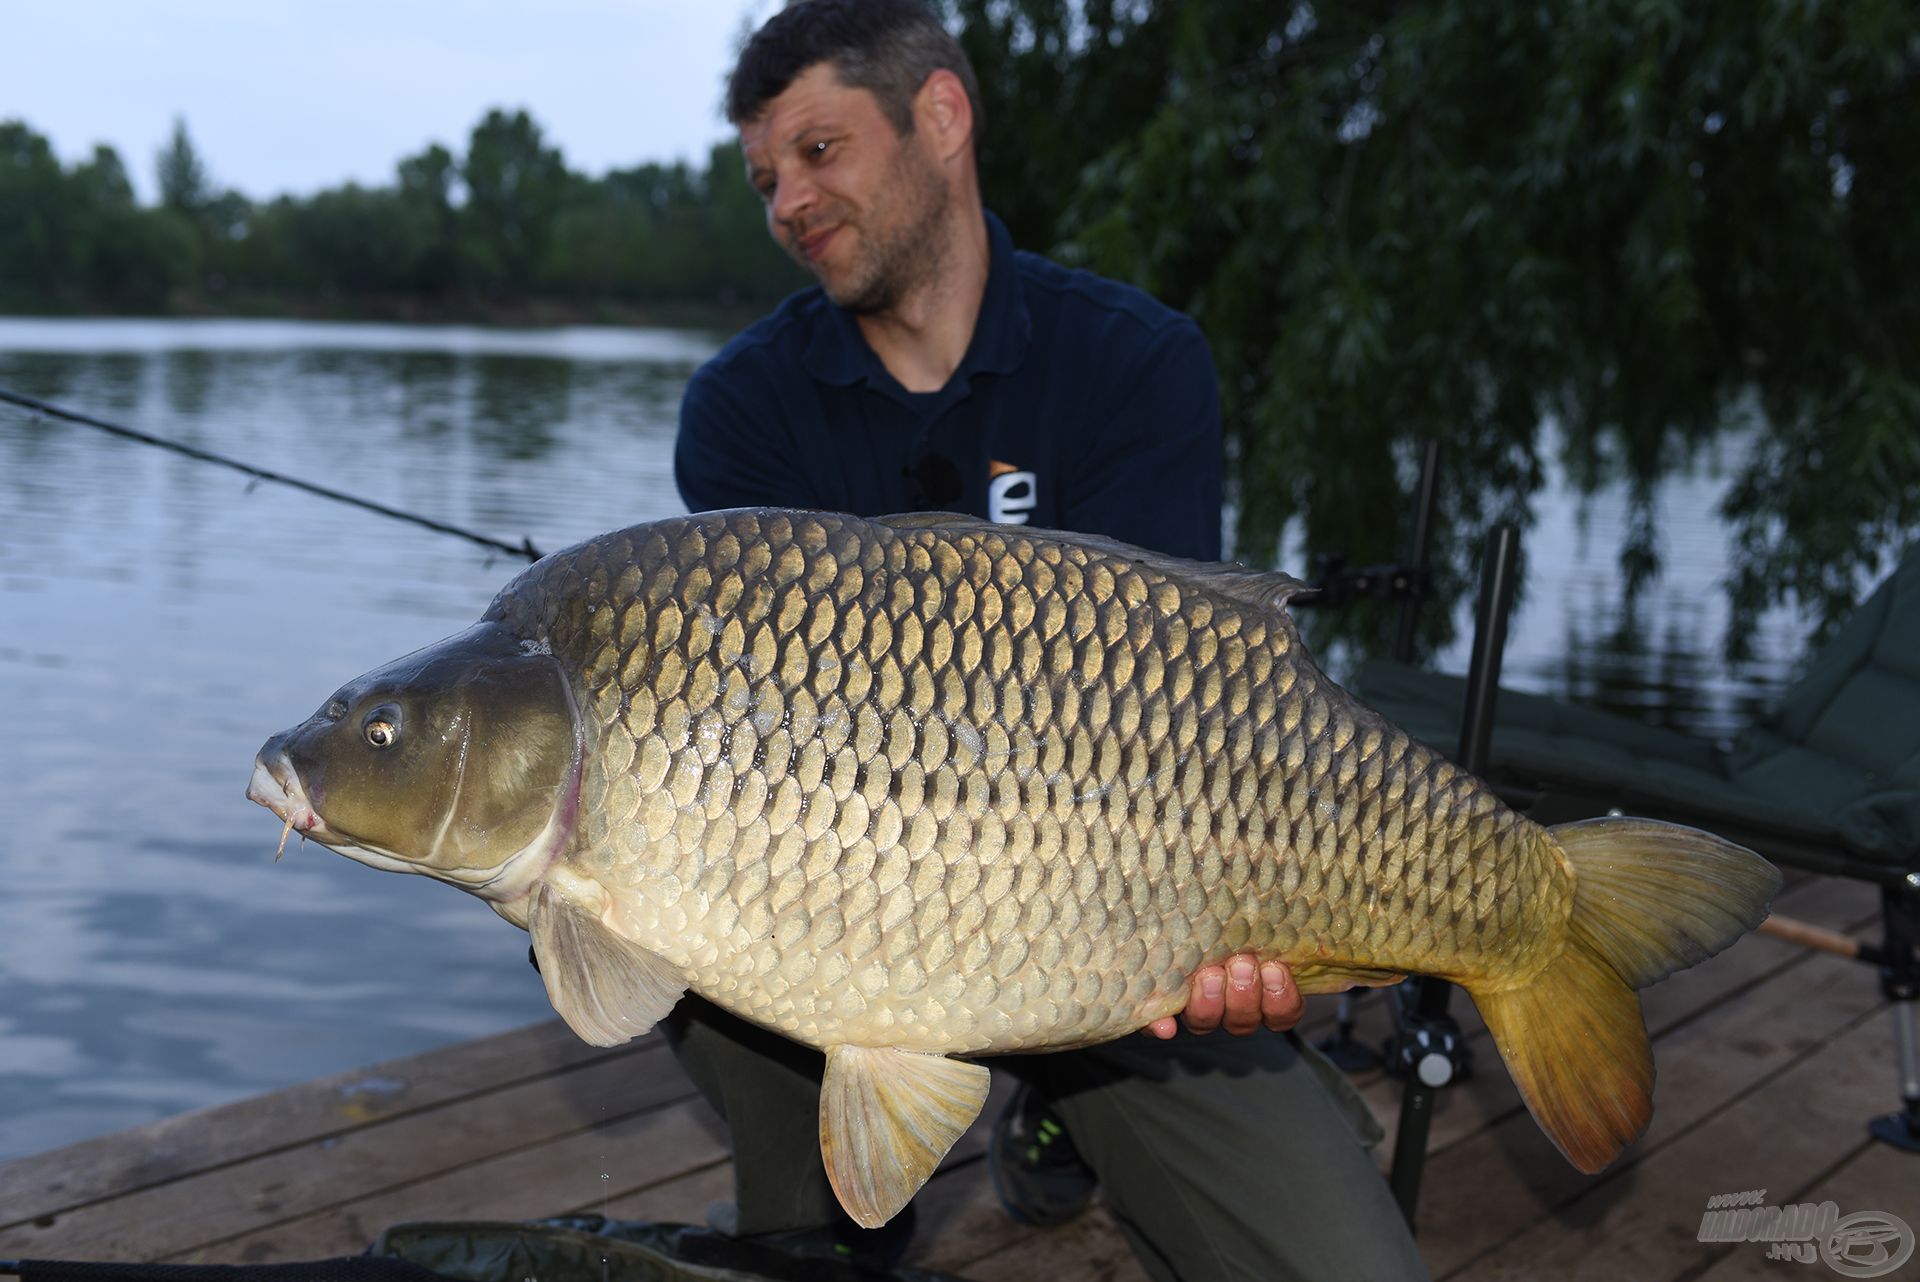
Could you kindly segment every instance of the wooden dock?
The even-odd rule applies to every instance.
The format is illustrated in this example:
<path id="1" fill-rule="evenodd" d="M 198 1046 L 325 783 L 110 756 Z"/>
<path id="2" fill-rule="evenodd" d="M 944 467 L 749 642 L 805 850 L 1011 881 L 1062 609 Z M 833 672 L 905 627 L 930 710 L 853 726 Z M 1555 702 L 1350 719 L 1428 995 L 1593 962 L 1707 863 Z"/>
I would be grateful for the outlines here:
<path id="1" fill-rule="evenodd" d="M 387 1225 L 425 1219 L 530 1219 L 586 1210 L 617 1218 L 701 1222 L 707 1203 L 730 1196 L 725 1130 L 700 1101 L 657 1036 L 611 1050 L 588 1047 L 551 1022 L 179 1117 L 0 1165 L 0 1257 L 191 1262 L 280 1262 L 358 1253 Z M 1756 935 L 1643 994 L 1660 1073 L 1650 1132 L 1602 1177 L 1581 1177 L 1533 1126 L 1467 1002 L 1455 1004 L 1476 1048 L 1478 1072 L 1442 1097 L 1433 1126 L 1419 1226 L 1419 1243 L 1435 1278 L 1703 1280 L 1829 1276 L 1770 1259 L 1764 1244 L 1702 1245 L 1695 1237 L 1709 1196 L 1764 1188 L 1769 1204 L 1832 1199 L 1841 1210 L 1891 1212 L 1920 1230 L 1920 1158 L 1869 1142 L 1864 1121 L 1896 1104 L 1890 1019 L 1868 968 Z M 987 1282 L 1044 1277 L 1062 1282 L 1144 1278 L 1108 1217 L 1098 1211 L 1058 1230 L 1024 1230 L 999 1211 L 983 1168 L 987 1121 L 982 1120 L 919 1199 L 920 1230 L 909 1262 Z M 1876 892 L 1860 883 L 1803 877 L 1778 897 L 1781 913 L 1868 938 L 1877 920 Z M 1356 1079 L 1392 1134 L 1399 1086 L 1377 1073 Z M 1377 1043 L 1387 1023 L 1382 1001 L 1366 1002 L 1365 1036 Z M 1325 1031 L 1332 1009 L 1317 998 L 1307 1035 Z"/>

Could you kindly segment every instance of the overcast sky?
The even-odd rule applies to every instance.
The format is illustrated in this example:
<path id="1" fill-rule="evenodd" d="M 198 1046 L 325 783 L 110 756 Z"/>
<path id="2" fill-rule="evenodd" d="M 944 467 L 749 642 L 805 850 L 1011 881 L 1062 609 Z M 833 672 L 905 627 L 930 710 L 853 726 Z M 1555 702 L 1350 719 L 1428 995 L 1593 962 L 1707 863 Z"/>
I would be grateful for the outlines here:
<path id="1" fill-rule="evenodd" d="M 388 184 L 398 160 L 438 140 L 459 154 L 472 127 L 489 107 L 527 108 L 574 170 L 593 174 L 650 160 L 704 160 L 711 143 L 730 135 L 719 110 L 722 86 L 744 24 L 761 21 L 779 6 L 775 0 L 265 0 L 0 0 L 8 56 L 0 80 L 0 119 L 23 118 L 70 164 L 102 141 L 117 148 L 143 201 L 155 196 L 154 156 L 180 115 L 215 182 L 257 199 L 345 183 Z"/>

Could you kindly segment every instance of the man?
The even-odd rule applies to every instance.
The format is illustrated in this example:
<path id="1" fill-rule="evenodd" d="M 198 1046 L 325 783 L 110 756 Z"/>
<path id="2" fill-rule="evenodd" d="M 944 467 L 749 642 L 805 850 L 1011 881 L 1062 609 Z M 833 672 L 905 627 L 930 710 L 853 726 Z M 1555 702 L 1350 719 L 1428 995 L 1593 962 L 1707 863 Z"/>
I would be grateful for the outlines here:
<path id="1" fill-rule="evenodd" d="M 801 506 L 873 515 L 913 509 L 961 510 L 1001 521 L 1102 533 L 1175 554 L 1217 560 L 1220 548 L 1220 426 L 1212 360 L 1194 323 L 1134 290 L 1014 251 L 1004 227 L 983 209 L 973 153 L 979 101 L 971 70 L 951 35 L 915 0 L 808 0 L 773 17 L 742 50 L 727 105 L 774 235 L 820 282 L 736 338 L 693 377 L 683 404 L 675 474 L 688 507 Z M 1008 1209 L 1029 1222 L 1062 1222 L 1087 1203 L 1094 1171 L 1148 1271 L 1158 1278 L 1424 1277 L 1407 1232 L 1359 1140 L 1379 1135 L 1348 1086 L 1291 1038 L 1177 1039 L 1170 1017 L 1139 1038 L 1077 1052 L 996 1060 L 1028 1083 L 996 1128 L 992 1168 Z M 737 1199 L 732 1232 L 783 1241 L 801 1252 L 841 1247 L 889 1255 L 899 1239 L 866 1240 L 837 1210 L 816 1153 L 819 1056 L 689 998 L 665 1025 L 678 1054 L 734 1132 Z M 1302 1007 L 1283 966 L 1244 956 L 1197 973 L 1184 1021 L 1191 1032 L 1290 1029 Z"/>

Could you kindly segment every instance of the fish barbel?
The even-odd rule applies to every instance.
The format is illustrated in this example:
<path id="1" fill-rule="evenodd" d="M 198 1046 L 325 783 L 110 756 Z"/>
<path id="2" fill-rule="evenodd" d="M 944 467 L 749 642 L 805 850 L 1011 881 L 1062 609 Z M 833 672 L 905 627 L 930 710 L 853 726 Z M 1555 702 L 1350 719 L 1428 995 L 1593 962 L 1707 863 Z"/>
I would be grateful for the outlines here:
<path id="1" fill-rule="evenodd" d="M 1634 990 L 1718 951 L 1761 920 L 1780 875 L 1752 852 L 1692 829 L 1620 817 L 1544 829 L 1342 690 L 1314 666 L 1284 605 L 1302 585 L 1285 575 L 1171 559 L 1112 541 L 932 513 L 870 520 L 808 512 L 739 509 L 638 525 L 548 556 L 506 586 L 476 626 L 346 684 L 308 721 L 267 741 L 248 793 L 307 836 L 371 866 L 432 875 L 481 896 L 529 933 L 554 1008 L 588 1042 L 615 1045 L 652 1027 L 688 989 L 827 1055 L 821 1114 L 822 1153 L 838 1197 L 859 1223 L 881 1224 L 911 1197 L 983 1104 L 988 1070 L 956 1056 L 1057 1049 L 1116 1038 L 1183 1007 L 1191 972 L 1242 949 L 1287 962 L 1306 994 L 1433 974 L 1467 989 L 1539 1124 L 1578 1168 L 1600 1170 L 1650 1119 L 1652 1058 Z"/>

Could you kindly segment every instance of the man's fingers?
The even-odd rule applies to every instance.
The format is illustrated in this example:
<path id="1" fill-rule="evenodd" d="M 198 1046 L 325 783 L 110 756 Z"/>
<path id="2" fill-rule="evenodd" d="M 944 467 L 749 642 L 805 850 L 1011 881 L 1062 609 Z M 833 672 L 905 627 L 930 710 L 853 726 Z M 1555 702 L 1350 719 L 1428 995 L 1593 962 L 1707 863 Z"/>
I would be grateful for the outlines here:
<path id="1" fill-rule="evenodd" d="M 1192 975 L 1188 1005 L 1178 1018 L 1167 1017 L 1151 1022 L 1144 1031 L 1162 1040 L 1173 1036 L 1176 1027 L 1184 1027 L 1189 1033 L 1203 1035 L 1222 1028 L 1231 1035 L 1247 1035 L 1264 1028 L 1283 1032 L 1295 1026 L 1304 1014 L 1304 1001 L 1285 964 L 1277 961 L 1262 963 L 1252 953 L 1239 953 L 1220 964 L 1203 967 Z"/>
<path id="2" fill-rule="evenodd" d="M 1191 979 L 1189 1002 L 1178 1021 L 1192 1034 L 1210 1034 L 1220 1026 L 1225 997 L 1226 973 L 1224 966 L 1214 965 L 1197 970 Z"/>
<path id="3" fill-rule="evenodd" d="M 1178 1032 L 1179 1024 L 1174 1016 L 1164 1016 L 1149 1023 L 1142 1031 L 1148 1035 L 1163 1040 L 1171 1040 Z"/>
<path id="4" fill-rule="evenodd" d="M 1243 953 L 1235 955 L 1228 960 L 1224 1016 L 1220 1025 L 1231 1035 L 1245 1035 L 1261 1028 L 1263 1015 L 1261 990 L 1258 981 L 1258 964 L 1254 955 Z"/>
<path id="5" fill-rule="evenodd" d="M 1304 1000 L 1284 963 L 1268 962 L 1261 967 L 1261 998 L 1260 1003 L 1261 1021 L 1267 1029 L 1277 1032 L 1287 1031 L 1297 1025 L 1304 1014 Z"/>

